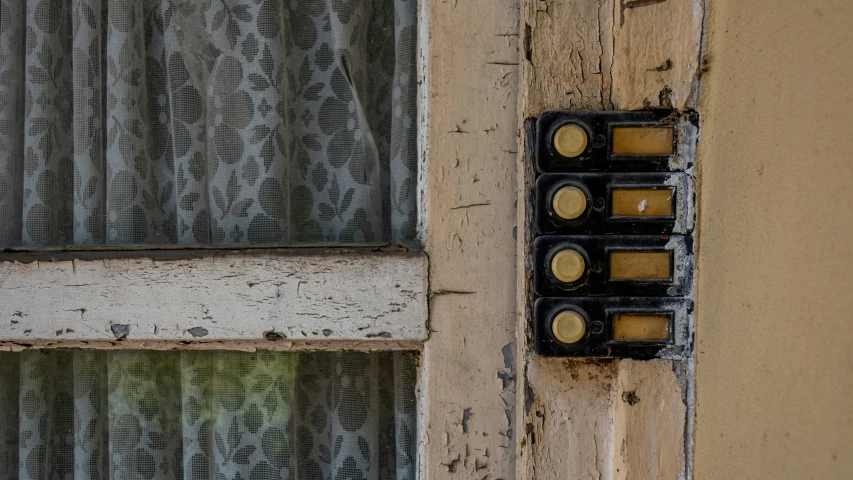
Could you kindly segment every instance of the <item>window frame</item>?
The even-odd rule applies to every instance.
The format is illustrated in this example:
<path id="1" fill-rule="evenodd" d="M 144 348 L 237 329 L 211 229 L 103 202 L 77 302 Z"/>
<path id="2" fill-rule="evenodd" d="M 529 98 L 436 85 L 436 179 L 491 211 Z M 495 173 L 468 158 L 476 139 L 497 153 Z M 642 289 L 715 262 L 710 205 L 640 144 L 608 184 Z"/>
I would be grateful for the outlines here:
<path id="1" fill-rule="evenodd" d="M 283 339 L 269 342 L 258 333 L 258 340 L 134 340 L 134 335 L 105 341 L 61 340 L 54 334 L 39 345 L 29 340 L 0 343 L 0 348 L 85 348 L 336 350 L 413 350 L 419 355 L 417 387 L 418 429 L 418 479 L 439 478 L 457 472 L 480 478 L 514 478 L 520 431 L 516 424 L 516 365 L 523 360 L 516 355 L 516 228 L 517 111 L 520 33 L 518 4 L 515 0 L 455 2 L 419 1 L 417 64 L 418 78 L 418 244 L 413 246 L 377 245 L 316 246 L 308 249 L 331 262 L 343 255 L 381 256 L 391 270 L 406 255 L 418 257 L 423 264 L 418 280 L 423 286 L 417 305 L 423 316 L 424 338 L 412 339 L 375 337 L 352 340 L 325 338 L 316 340 Z M 41 252 L 5 250 L 0 261 L 0 299 L 4 298 L 6 266 L 36 262 L 26 268 L 46 269 L 56 262 L 69 262 L 73 274 L 76 261 L 65 259 L 86 254 L 103 256 L 99 261 L 119 255 L 107 247 L 98 247 L 93 254 L 86 249 L 58 249 Z M 134 255 L 160 265 L 167 261 L 182 261 L 188 269 L 205 261 L 217 262 L 215 248 L 162 247 L 134 250 Z M 256 255 L 256 249 L 241 246 L 239 250 L 218 249 L 225 255 Z M 286 253 L 295 251 L 264 246 L 258 249 Z M 5 319 L 0 318 L 0 339 L 5 338 Z M 164 260 L 177 252 L 191 258 Z M 386 250 L 409 249 L 393 255 Z"/>
<path id="2" fill-rule="evenodd" d="M 129 345 L 163 344 L 214 343 L 226 348 L 229 343 L 256 342 L 255 348 L 265 348 L 279 342 L 346 341 L 350 342 L 393 341 L 410 346 L 426 339 L 425 271 L 426 261 L 424 254 L 405 252 L 406 248 L 358 247 L 350 248 L 316 248 L 223 250 L 219 249 L 172 249 L 111 251 L 17 252 L 0 254 L 0 317 L 11 319 L 0 327 L 0 344 L 64 348 L 64 341 L 84 342 L 92 348 L 104 343 L 104 348 L 125 348 Z"/>

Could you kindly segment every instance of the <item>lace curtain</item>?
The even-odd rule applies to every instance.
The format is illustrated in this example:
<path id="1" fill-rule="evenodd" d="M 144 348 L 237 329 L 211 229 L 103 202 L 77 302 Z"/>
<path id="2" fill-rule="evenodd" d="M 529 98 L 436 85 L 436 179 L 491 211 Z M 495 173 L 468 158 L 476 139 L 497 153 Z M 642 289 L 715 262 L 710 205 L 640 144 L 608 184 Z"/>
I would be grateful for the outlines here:
<path id="1" fill-rule="evenodd" d="M 415 236 L 416 130 L 416 0 L 0 0 L 0 246 L 333 242 L 408 240 Z"/>
<path id="2" fill-rule="evenodd" d="M 408 353 L 283 353 L 100 351 L 27 351 L 20 353 L 0 353 L 0 479 L 216 479 L 270 480 L 275 479 L 322 480 L 413 480 L 415 476 L 415 366 Z"/>

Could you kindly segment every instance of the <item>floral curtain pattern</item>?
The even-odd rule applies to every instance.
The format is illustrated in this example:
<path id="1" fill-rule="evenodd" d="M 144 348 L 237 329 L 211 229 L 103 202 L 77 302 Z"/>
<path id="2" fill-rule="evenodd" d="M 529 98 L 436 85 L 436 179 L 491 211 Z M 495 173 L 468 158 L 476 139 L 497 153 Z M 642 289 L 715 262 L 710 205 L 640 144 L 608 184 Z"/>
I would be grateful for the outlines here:
<path id="1" fill-rule="evenodd" d="M 0 479 L 184 479 L 413 480 L 415 473 L 415 369 L 411 355 L 404 353 L 284 353 L 100 351 L 27 351 L 20 353 L 0 353 Z"/>
<path id="2" fill-rule="evenodd" d="M 335 242 L 409 240 L 416 234 L 416 0 L 0 0 L 0 246 Z"/>

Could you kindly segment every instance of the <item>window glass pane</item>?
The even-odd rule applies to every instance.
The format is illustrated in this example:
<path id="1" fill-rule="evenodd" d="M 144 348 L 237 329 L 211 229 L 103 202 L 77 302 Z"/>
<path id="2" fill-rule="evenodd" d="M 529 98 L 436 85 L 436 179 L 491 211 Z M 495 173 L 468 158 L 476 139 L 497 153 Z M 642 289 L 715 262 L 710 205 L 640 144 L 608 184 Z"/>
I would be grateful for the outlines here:
<path id="1" fill-rule="evenodd" d="M 416 0 L 0 0 L 0 246 L 364 242 L 413 239 L 416 226 Z"/>
<path id="2" fill-rule="evenodd" d="M 324 353 L 259 352 L 33 351 L 0 354 L 0 478 L 151 479 L 155 478 L 212 479 L 375 479 L 412 480 L 415 474 L 415 369 L 413 353 Z"/>

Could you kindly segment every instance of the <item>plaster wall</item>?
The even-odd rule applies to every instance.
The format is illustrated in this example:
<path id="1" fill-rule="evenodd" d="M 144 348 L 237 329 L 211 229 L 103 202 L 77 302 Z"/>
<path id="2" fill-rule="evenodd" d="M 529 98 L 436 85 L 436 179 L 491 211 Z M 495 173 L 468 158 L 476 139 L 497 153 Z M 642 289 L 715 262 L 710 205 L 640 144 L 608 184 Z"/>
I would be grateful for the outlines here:
<path id="1" fill-rule="evenodd" d="M 735 478 L 800 479 L 853 478 L 853 229 L 853 28 L 853 3 L 848 0 L 775 1 L 743 0 L 709 0 L 705 72 L 702 78 L 702 124 L 699 157 L 700 197 L 696 365 L 696 407 L 694 474 L 696 480 Z"/>

